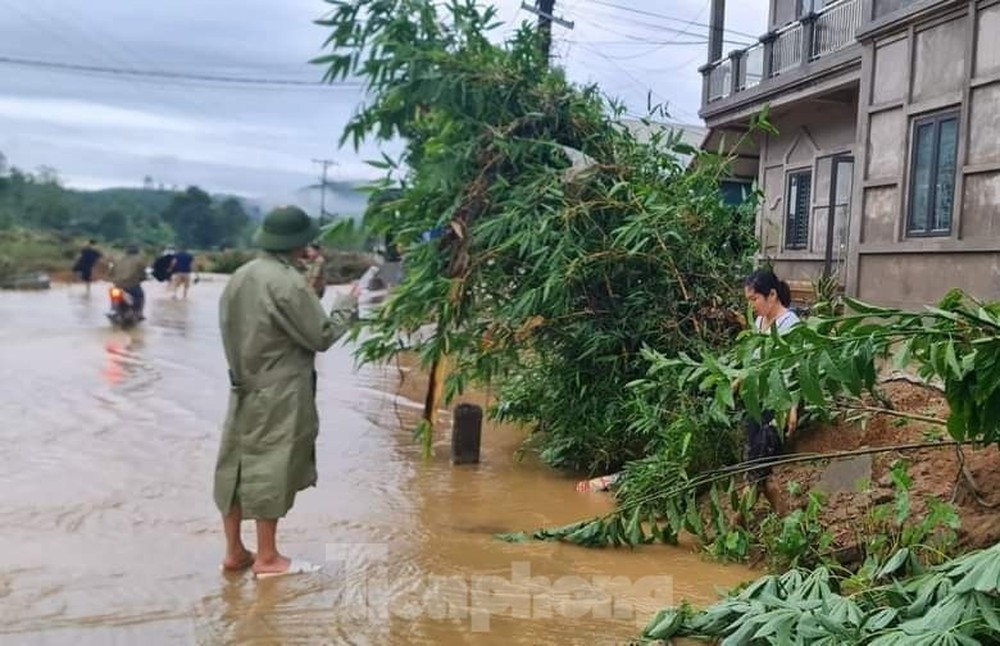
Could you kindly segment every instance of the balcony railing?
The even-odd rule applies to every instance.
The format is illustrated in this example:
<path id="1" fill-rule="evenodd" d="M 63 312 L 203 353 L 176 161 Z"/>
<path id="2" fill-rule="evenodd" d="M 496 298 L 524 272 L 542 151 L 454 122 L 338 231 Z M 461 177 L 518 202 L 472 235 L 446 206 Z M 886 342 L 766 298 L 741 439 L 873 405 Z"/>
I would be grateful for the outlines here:
<path id="1" fill-rule="evenodd" d="M 762 43 L 759 43 L 745 50 L 738 66 L 738 78 L 737 91 L 742 91 L 756 86 L 761 82 L 764 72 L 764 62 L 765 48 Z"/>
<path id="2" fill-rule="evenodd" d="M 708 101 L 718 100 L 727 96 L 732 85 L 732 70 L 733 68 L 731 60 L 724 60 L 717 65 L 709 72 L 708 81 Z"/>
<path id="3" fill-rule="evenodd" d="M 800 22 L 778 32 L 773 42 L 771 49 L 772 54 L 771 75 L 778 75 L 800 66 L 802 59 L 803 24 Z"/>
<path id="4" fill-rule="evenodd" d="M 852 2 L 843 2 L 831 5 L 824 11 L 818 15 L 815 21 L 813 42 L 810 59 L 814 60 L 838 51 L 850 45 L 854 40 L 854 35 L 862 20 L 862 4 L 859 0 Z"/>
<path id="5" fill-rule="evenodd" d="M 759 42 L 745 49 L 733 52 L 728 57 L 701 68 L 704 79 L 704 103 L 709 104 L 764 83 L 768 79 L 787 73 L 846 48 L 855 42 L 855 33 L 862 23 L 863 11 L 863 0 L 840 0 L 813 14 L 805 16 L 799 21 L 761 38 Z"/>

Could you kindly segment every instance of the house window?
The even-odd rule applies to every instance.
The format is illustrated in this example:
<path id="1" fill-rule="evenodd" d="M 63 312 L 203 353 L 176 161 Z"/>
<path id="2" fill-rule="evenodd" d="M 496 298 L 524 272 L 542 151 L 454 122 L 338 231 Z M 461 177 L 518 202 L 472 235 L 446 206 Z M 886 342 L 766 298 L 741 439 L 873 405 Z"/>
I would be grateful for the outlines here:
<path id="1" fill-rule="evenodd" d="M 907 225 L 907 234 L 913 236 L 949 235 L 951 230 L 956 170 L 959 122 L 957 112 L 949 112 L 914 121 Z"/>
<path id="2" fill-rule="evenodd" d="M 752 191 L 752 183 L 749 181 L 735 179 L 725 180 L 720 182 L 720 192 L 722 196 L 722 200 L 725 205 L 733 207 L 740 207 L 749 199 Z"/>
<path id="3" fill-rule="evenodd" d="M 788 175 L 787 205 L 786 216 L 785 249 L 796 250 L 806 249 L 808 245 L 809 225 L 809 214 L 811 203 L 811 170 L 793 172 Z"/>

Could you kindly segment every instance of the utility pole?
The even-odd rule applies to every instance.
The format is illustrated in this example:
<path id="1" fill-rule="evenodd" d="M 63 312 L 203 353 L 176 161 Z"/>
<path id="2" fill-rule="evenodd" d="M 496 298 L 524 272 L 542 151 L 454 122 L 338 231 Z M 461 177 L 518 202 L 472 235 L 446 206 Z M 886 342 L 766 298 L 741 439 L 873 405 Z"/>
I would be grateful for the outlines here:
<path id="1" fill-rule="evenodd" d="M 554 12 L 555 0 L 536 0 L 534 7 L 526 3 L 528 2 L 522 2 L 521 8 L 538 16 L 538 28 L 541 38 L 541 47 L 542 53 L 547 61 L 551 58 L 551 27 L 553 22 L 568 29 L 573 29 L 576 24 L 572 21 L 568 21 L 554 16 Z"/>
<path id="2" fill-rule="evenodd" d="M 319 164 L 322 166 L 321 189 L 321 211 L 319 221 L 321 225 L 326 223 L 326 219 L 327 213 L 325 209 L 325 201 L 327 182 L 327 175 L 328 167 L 332 165 L 337 165 L 337 162 L 327 159 L 312 159 L 313 163 Z"/>
<path id="3" fill-rule="evenodd" d="M 726 0 L 711 0 L 711 12 L 709 33 L 708 37 L 709 43 L 708 52 L 709 64 L 714 63 L 722 59 L 724 42 L 724 31 Z"/>

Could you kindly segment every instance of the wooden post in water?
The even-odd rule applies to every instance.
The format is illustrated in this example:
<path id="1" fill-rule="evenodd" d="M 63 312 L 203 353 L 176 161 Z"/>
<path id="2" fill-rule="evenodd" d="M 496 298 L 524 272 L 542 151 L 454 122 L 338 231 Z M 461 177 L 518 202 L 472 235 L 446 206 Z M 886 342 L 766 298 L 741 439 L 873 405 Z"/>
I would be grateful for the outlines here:
<path id="1" fill-rule="evenodd" d="M 459 405 L 454 409 L 452 436 L 452 464 L 474 464 L 479 462 L 483 413 L 482 407 L 464 403 Z"/>

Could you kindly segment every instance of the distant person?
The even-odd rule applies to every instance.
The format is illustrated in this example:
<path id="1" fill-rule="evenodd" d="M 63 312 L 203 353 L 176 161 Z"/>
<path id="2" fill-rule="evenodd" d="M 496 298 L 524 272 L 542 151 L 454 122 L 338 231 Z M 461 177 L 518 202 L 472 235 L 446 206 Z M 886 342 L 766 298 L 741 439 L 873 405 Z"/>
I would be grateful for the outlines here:
<path id="1" fill-rule="evenodd" d="M 160 282 L 167 282 L 166 288 L 171 291 L 171 269 L 173 262 L 175 251 L 173 248 L 167 247 L 159 257 L 154 260 L 152 267 L 152 272 L 153 278 Z"/>
<path id="2" fill-rule="evenodd" d="M 87 292 L 89 295 L 93 276 L 93 271 L 96 265 L 102 256 L 102 253 L 97 249 L 95 240 L 89 240 L 82 249 L 73 267 L 73 272 L 79 274 L 82 281 L 85 283 Z"/>
<path id="3" fill-rule="evenodd" d="M 322 299 L 325 293 L 326 286 L 325 261 L 320 245 L 316 243 L 312 243 L 306 249 L 305 261 L 307 265 L 306 276 L 306 280 L 319 299 Z"/>
<path id="4" fill-rule="evenodd" d="M 191 284 L 191 274 L 194 268 L 194 257 L 182 246 L 174 255 L 169 269 L 171 276 L 171 287 L 173 294 L 173 298 L 177 299 L 177 292 L 180 287 L 183 287 L 183 299 L 187 298 L 189 288 Z"/>
<path id="5" fill-rule="evenodd" d="M 356 314 L 357 298 L 350 294 L 338 294 L 328 315 L 296 266 L 320 231 L 316 223 L 297 207 L 281 207 L 269 213 L 254 236 L 254 244 L 264 250 L 260 256 L 239 268 L 227 283 L 220 300 L 220 327 L 232 387 L 214 475 L 214 500 L 223 517 L 226 546 L 223 570 L 240 570 L 251 566 L 257 578 L 317 571 L 318 566 L 296 559 L 290 559 L 277 551 L 277 524 L 292 508 L 298 491 L 315 486 L 317 478 L 315 444 L 319 426 L 316 398 L 315 354 L 326 350 L 348 331 Z M 245 549 L 239 528 L 244 518 L 256 520 L 257 555 Z"/>
<path id="6" fill-rule="evenodd" d="M 791 304 L 791 291 L 788 283 L 778 278 L 772 270 L 764 268 L 756 271 L 748 277 L 745 283 L 745 295 L 755 314 L 754 328 L 760 333 L 769 334 L 772 328 L 780 334 L 784 334 L 801 321 L 793 310 L 789 309 Z M 751 461 L 775 456 L 779 454 L 783 440 L 776 425 L 774 411 L 764 410 L 759 422 L 748 416 L 743 423 L 746 433 L 747 450 L 746 459 Z M 791 409 L 784 439 L 790 439 L 796 430 L 798 413 L 797 409 Z M 751 472 L 749 476 L 752 481 L 759 481 L 769 474 L 770 468 L 762 467 Z"/>
<path id="7" fill-rule="evenodd" d="M 138 245 L 130 244 L 126 249 L 126 254 L 121 260 L 114 262 L 109 273 L 109 278 L 115 286 L 129 294 L 133 299 L 134 305 L 140 319 L 144 318 L 143 311 L 145 298 L 142 283 L 147 277 L 146 271 L 147 267 L 146 261 L 140 254 Z"/>

